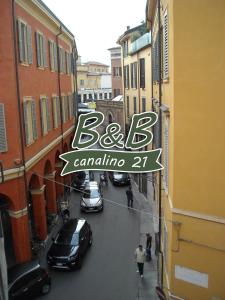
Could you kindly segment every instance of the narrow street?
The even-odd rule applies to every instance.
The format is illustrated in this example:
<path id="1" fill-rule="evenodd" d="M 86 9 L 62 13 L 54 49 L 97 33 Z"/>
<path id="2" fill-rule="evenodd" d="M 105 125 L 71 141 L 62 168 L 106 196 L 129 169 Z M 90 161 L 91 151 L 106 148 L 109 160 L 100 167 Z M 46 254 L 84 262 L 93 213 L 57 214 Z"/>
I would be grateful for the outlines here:
<path id="1" fill-rule="evenodd" d="M 101 300 L 135 300 L 138 292 L 136 266 L 134 259 L 134 251 L 139 242 L 140 226 L 140 215 L 139 213 L 109 202 L 105 201 L 104 212 L 89 214 L 80 213 L 79 205 L 80 199 L 80 193 L 72 191 L 70 204 L 71 208 L 71 217 L 75 217 L 80 216 L 88 220 L 92 228 L 93 234 L 93 245 L 85 257 L 82 269 L 71 272 L 65 271 L 51 270 L 52 280 L 52 289 L 50 293 L 41 299 L 52 299 Z M 114 187 L 110 181 L 108 187 L 104 187 L 103 197 L 120 204 L 126 205 L 126 196 L 125 191 L 127 187 Z M 99 176 L 98 172 L 95 172 L 95 181 Z M 133 205 L 137 208 L 137 202 Z"/>

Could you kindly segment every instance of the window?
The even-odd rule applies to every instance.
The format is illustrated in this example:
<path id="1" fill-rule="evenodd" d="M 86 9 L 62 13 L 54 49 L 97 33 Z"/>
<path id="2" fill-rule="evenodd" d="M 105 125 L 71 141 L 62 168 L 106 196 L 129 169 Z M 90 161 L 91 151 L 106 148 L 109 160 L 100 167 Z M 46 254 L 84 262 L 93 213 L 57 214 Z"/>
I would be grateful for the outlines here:
<path id="1" fill-rule="evenodd" d="M 113 98 L 112 97 L 112 93 L 110 91 L 109 95 L 109 99 Z"/>
<path id="2" fill-rule="evenodd" d="M 133 63 L 131 65 L 131 88 L 137 88 L 137 62 Z"/>
<path id="3" fill-rule="evenodd" d="M 97 100 L 97 93 L 94 93 L 94 100 Z"/>
<path id="4" fill-rule="evenodd" d="M 44 96 L 40 98 L 40 102 L 41 120 L 42 134 L 43 136 L 47 134 L 50 131 L 51 127 L 50 110 L 48 98 Z"/>
<path id="5" fill-rule="evenodd" d="M 140 88 L 145 88 L 145 60 L 146 59 L 142 58 L 140 60 Z"/>
<path id="6" fill-rule="evenodd" d="M 168 59 L 169 61 L 168 50 L 168 15 L 167 10 L 166 10 L 163 17 L 163 78 L 166 79 L 168 78 L 169 74 L 169 64 Z"/>
<path id="7" fill-rule="evenodd" d="M 56 71 L 58 70 L 57 55 L 57 46 L 55 42 L 51 40 L 49 40 L 49 45 L 50 61 L 50 65 L 51 71 Z"/>
<path id="8" fill-rule="evenodd" d="M 125 66 L 124 67 L 124 87 L 128 89 L 129 89 L 129 65 Z"/>
<path id="9" fill-rule="evenodd" d="M 92 100 L 93 98 L 92 94 L 89 94 L 89 100 Z"/>
<path id="10" fill-rule="evenodd" d="M 87 99 L 87 94 L 83 94 L 83 100 L 86 101 Z"/>
<path id="11" fill-rule="evenodd" d="M 69 76 L 71 73 L 71 57 L 70 53 L 66 52 L 66 72 Z"/>
<path id="12" fill-rule="evenodd" d="M 99 98 L 101 101 L 103 96 L 102 93 L 99 93 Z"/>
<path id="13" fill-rule="evenodd" d="M 65 57 L 65 50 L 63 48 L 59 47 L 59 55 L 60 71 L 61 73 L 65 73 L 66 72 Z"/>
<path id="14" fill-rule="evenodd" d="M 67 121 L 69 117 L 69 110 L 68 97 L 66 96 L 62 96 L 62 115 L 63 123 L 67 122 Z"/>
<path id="15" fill-rule="evenodd" d="M 127 57 L 128 55 L 128 40 L 126 40 L 123 44 L 123 57 Z"/>
<path id="16" fill-rule="evenodd" d="M 113 76 L 116 77 L 120 77 L 121 75 L 121 67 L 113 67 Z"/>
<path id="17" fill-rule="evenodd" d="M 137 101 L 136 97 L 133 98 L 134 104 L 133 102 L 134 108 L 134 114 L 138 113 L 137 112 Z"/>
<path id="18" fill-rule="evenodd" d="M 37 56 L 37 63 L 38 67 L 44 68 L 47 67 L 47 61 L 46 44 L 46 39 L 42 33 L 38 32 L 36 32 L 36 38 Z"/>
<path id="19" fill-rule="evenodd" d="M 84 80 L 82 78 L 80 81 L 80 86 L 84 86 Z"/>
<path id="20" fill-rule="evenodd" d="M 5 117 L 4 104 L 2 103 L 0 103 L 0 153 L 5 152 L 8 150 L 7 145 L 6 129 L 5 122 Z"/>
<path id="21" fill-rule="evenodd" d="M 37 138 L 37 134 L 36 115 L 36 106 L 35 101 L 33 98 L 29 97 L 28 98 L 24 98 L 23 107 L 24 117 L 24 121 L 25 139 L 26 145 L 28 145 L 34 142 Z"/>
<path id="22" fill-rule="evenodd" d="M 127 102 L 126 100 L 127 104 L 126 102 L 127 106 L 127 117 L 128 119 L 130 114 L 129 107 L 129 96 L 127 96 Z"/>
<path id="23" fill-rule="evenodd" d="M 168 192 L 168 171 L 169 153 L 169 118 L 167 118 L 165 119 L 164 130 L 164 152 L 164 183 L 165 191 Z"/>
<path id="24" fill-rule="evenodd" d="M 70 94 L 68 95 L 68 99 L 69 113 L 69 119 L 71 119 L 73 117 L 74 113 L 73 97 L 73 96 L 74 95 Z"/>
<path id="25" fill-rule="evenodd" d="M 104 99 L 107 99 L 108 94 L 106 93 L 104 93 Z"/>
<path id="26" fill-rule="evenodd" d="M 32 33 L 31 26 L 27 25 L 27 24 L 20 20 L 18 20 L 18 32 L 19 50 L 19 58 L 21 63 L 30 64 L 32 64 L 33 60 L 32 45 Z"/>
<path id="27" fill-rule="evenodd" d="M 61 122 L 60 105 L 59 96 L 53 96 L 52 99 L 53 114 L 53 118 L 54 128 L 58 128 L 58 127 Z"/>
<path id="28" fill-rule="evenodd" d="M 142 112 L 146 112 L 146 98 L 143 97 L 142 100 Z"/>

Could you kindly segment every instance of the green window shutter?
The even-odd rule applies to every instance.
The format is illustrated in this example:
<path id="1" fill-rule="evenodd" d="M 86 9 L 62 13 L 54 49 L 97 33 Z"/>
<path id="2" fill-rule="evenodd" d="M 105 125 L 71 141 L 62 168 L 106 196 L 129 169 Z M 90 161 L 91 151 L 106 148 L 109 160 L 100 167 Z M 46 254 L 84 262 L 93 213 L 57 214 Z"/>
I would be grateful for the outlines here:
<path id="1" fill-rule="evenodd" d="M 27 146 L 29 143 L 29 133 L 28 126 L 27 111 L 27 102 L 23 102 L 23 108 L 24 122 L 25 138 L 25 142 Z"/>
<path id="2" fill-rule="evenodd" d="M 48 42 L 49 48 L 50 65 L 51 72 L 52 71 L 54 71 L 54 55 L 53 46 L 53 42 L 49 40 Z"/>
<path id="3" fill-rule="evenodd" d="M 34 98 L 31 103 L 31 107 L 32 121 L 33 138 L 33 140 L 37 140 L 37 128 L 36 113 L 36 104 Z"/>
<path id="4" fill-rule="evenodd" d="M 40 101 L 40 107 L 41 115 L 40 113 L 41 118 L 41 122 L 42 134 L 43 136 L 45 134 L 44 129 L 44 108 L 43 107 L 44 103 L 44 99 L 41 98 Z"/>
<path id="5" fill-rule="evenodd" d="M 54 45 L 54 61 L 55 71 L 59 70 L 58 69 L 58 59 L 57 46 L 55 42 L 54 41 L 53 47 Z"/>
<path id="6" fill-rule="evenodd" d="M 32 41 L 32 30 L 30 25 L 28 25 L 26 26 L 27 32 L 27 47 L 28 59 L 28 63 L 31 64 L 33 63 L 33 56 Z"/>
<path id="7" fill-rule="evenodd" d="M 36 47 L 37 61 L 37 66 L 40 67 L 41 65 L 41 59 L 40 48 L 40 44 L 39 35 L 36 31 L 35 35 L 36 37 Z"/>
<path id="8" fill-rule="evenodd" d="M 47 49 L 46 38 L 47 37 L 43 36 L 43 65 L 44 67 L 48 67 L 47 54 Z"/>
<path id="9" fill-rule="evenodd" d="M 169 74 L 169 62 L 168 43 L 168 16 L 167 9 L 164 15 L 164 19 L 163 34 L 163 76 L 164 78 L 168 78 Z"/>
<path id="10" fill-rule="evenodd" d="M 56 98 L 56 102 L 57 116 L 57 128 L 58 126 L 61 122 L 61 118 L 60 107 L 60 100 L 58 95 Z"/>
<path id="11" fill-rule="evenodd" d="M 46 102 L 47 116 L 47 126 L 49 132 L 51 129 L 51 124 L 50 109 L 50 103 L 48 97 L 46 99 L 47 104 Z"/>
<path id="12" fill-rule="evenodd" d="M 4 104 L 2 103 L 0 103 L 0 153 L 2 152 L 6 152 L 8 149 L 7 145 L 6 128 L 5 123 L 5 119 Z"/>
<path id="13" fill-rule="evenodd" d="M 24 56 L 23 45 L 22 32 L 21 23 L 18 19 L 17 23 L 18 31 L 18 35 L 19 51 L 19 56 L 20 62 L 24 62 Z"/>

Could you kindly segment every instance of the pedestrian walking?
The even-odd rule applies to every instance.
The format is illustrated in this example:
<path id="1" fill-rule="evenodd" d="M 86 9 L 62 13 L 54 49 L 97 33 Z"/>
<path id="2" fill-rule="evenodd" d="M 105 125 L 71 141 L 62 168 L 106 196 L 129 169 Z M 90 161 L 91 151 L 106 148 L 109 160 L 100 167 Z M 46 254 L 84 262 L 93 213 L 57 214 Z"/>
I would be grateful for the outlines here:
<path id="1" fill-rule="evenodd" d="M 131 184 L 126 192 L 127 200 L 127 205 L 129 209 L 129 207 L 133 208 L 133 194 L 131 186 Z"/>
<path id="2" fill-rule="evenodd" d="M 138 245 L 140 246 L 135 250 L 135 257 L 138 268 L 137 273 L 138 271 L 142 279 L 143 277 L 144 266 L 145 256 L 145 250 L 144 250 L 142 245 Z"/>
<path id="3" fill-rule="evenodd" d="M 146 235 L 146 260 L 150 261 L 152 260 L 151 253 L 152 240 L 152 236 L 148 233 Z"/>

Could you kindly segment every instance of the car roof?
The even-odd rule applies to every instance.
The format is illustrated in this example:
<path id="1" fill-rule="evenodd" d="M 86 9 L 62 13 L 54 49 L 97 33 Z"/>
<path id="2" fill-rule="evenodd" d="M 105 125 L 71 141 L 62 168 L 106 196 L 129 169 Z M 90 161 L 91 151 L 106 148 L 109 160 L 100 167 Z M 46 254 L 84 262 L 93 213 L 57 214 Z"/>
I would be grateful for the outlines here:
<path id="1" fill-rule="evenodd" d="M 38 260 L 32 260 L 32 261 L 21 264 L 18 264 L 12 267 L 8 270 L 8 280 L 9 284 L 14 282 L 16 280 L 23 275 L 41 267 Z"/>
<path id="2" fill-rule="evenodd" d="M 71 231 L 75 233 L 78 233 L 84 225 L 86 221 L 87 220 L 83 219 L 73 218 L 75 219 L 71 219 L 66 222 L 63 226 L 60 231 L 68 231 L 72 232 Z"/>

